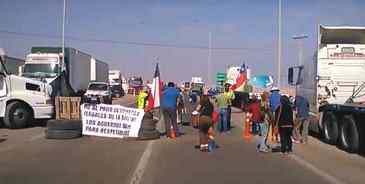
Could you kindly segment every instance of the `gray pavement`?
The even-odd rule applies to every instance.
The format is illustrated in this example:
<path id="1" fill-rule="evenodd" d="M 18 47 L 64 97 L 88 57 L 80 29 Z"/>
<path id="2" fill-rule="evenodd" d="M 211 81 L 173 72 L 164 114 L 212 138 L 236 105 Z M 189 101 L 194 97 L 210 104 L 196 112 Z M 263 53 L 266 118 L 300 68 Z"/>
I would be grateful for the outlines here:
<path id="1" fill-rule="evenodd" d="M 93 183 L 97 184 L 104 183 L 137 183 L 155 184 L 188 183 L 285 183 L 347 183 L 362 184 L 365 180 L 365 158 L 355 154 L 350 154 L 311 138 L 308 145 L 295 145 L 293 156 L 283 156 L 277 153 L 258 153 L 255 149 L 256 137 L 249 142 L 242 139 L 242 123 L 244 114 L 235 110 L 232 116 L 234 127 L 230 134 L 217 134 L 216 138 L 219 148 L 211 153 L 201 152 L 193 147 L 198 143 L 197 130 L 187 126 L 183 127 L 184 135 L 174 140 L 163 138 L 153 141 L 137 141 L 130 139 L 117 139 L 86 136 L 78 139 L 64 140 L 48 140 L 43 137 L 44 126 L 16 130 L 0 129 L 0 153 L 0 184 L 27 183 L 35 184 L 46 183 Z M 131 95 L 122 98 L 113 100 L 115 104 L 121 104 L 133 107 L 134 99 Z"/>

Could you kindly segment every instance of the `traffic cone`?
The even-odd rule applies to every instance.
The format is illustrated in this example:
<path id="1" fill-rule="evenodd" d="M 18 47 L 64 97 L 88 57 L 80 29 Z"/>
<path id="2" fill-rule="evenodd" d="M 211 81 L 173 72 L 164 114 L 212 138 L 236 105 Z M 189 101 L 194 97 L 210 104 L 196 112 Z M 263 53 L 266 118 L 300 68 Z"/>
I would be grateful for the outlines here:
<path id="1" fill-rule="evenodd" d="M 244 140 L 249 140 L 247 141 L 251 140 L 252 136 L 250 132 L 250 129 L 251 125 L 250 127 L 251 121 L 250 114 L 248 113 L 246 113 L 246 117 L 244 123 L 244 130 L 242 136 Z"/>
<path id="2" fill-rule="evenodd" d="M 172 125 L 170 128 L 170 135 L 171 133 L 170 138 L 175 139 L 176 139 L 176 134 L 174 129 Z"/>

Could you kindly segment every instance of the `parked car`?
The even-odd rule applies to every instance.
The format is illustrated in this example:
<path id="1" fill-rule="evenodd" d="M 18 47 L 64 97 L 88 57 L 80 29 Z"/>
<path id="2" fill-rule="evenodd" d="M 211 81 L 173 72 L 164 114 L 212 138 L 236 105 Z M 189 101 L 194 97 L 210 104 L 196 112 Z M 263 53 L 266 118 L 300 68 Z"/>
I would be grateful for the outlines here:
<path id="1" fill-rule="evenodd" d="M 84 95 L 84 102 L 87 103 L 97 103 L 112 104 L 112 93 L 108 83 L 102 82 L 91 82 L 89 85 L 87 90 L 85 94 Z"/>
<path id="2" fill-rule="evenodd" d="M 124 90 L 122 86 L 123 85 L 117 84 L 112 84 L 114 85 L 110 85 L 112 96 L 113 97 L 119 98 L 120 97 L 125 95 Z"/>

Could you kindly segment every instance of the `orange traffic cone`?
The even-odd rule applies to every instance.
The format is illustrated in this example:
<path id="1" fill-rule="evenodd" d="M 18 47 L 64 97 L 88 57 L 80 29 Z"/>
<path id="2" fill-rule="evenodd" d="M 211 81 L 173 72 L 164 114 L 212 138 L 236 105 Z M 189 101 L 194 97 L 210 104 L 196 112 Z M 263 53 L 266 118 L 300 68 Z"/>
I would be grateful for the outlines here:
<path id="1" fill-rule="evenodd" d="M 247 141 L 251 140 L 252 136 L 250 130 L 251 118 L 249 113 L 246 113 L 246 117 L 244 123 L 244 130 L 242 136 L 244 140 L 249 140 Z"/>
<path id="2" fill-rule="evenodd" d="M 170 138 L 175 139 L 176 139 L 176 134 L 174 129 L 172 125 L 170 128 Z"/>

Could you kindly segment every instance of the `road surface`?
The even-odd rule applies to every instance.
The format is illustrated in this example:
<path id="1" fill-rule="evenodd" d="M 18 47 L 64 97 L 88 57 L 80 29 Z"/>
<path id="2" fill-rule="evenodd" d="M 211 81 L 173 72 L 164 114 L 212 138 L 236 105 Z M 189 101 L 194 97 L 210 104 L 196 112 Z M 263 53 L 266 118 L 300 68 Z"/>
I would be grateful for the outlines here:
<path id="1" fill-rule="evenodd" d="M 163 136 L 160 140 L 148 141 L 142 141 L 84 136 L 78 139 L 64 140 L 49 140 L 44 138 L 44 126 L 36 126 L 29 128 L 17 130 L 11 130 L 0 128 L 0 184 L 7 184 L 26 183 L 30 184 L 51 183 L 67 184 L 93 183 L 97 184 L 106 183 L 138 184 L 205 183 L 216 184 L 227 183 L 262 183 L 281 184 L 292 183 L 301 184 L 312 183 L 363 184 L 365 180 L 365 157 L 355 154 L 350 154 L 323 143 L 312 137 L 308 145 L 294 145 L 294 154 L 287 156 L 283 156 L 277 153 L 259 153 L 255 150 L 256 136 L 250 141 L 242 140 L 242 122 L 245 114 L 235 110 L 232 115 L 234 127 L 230 134 L 216 135 L 219 148 L 213 152 L 209 153 L 201 152 L 193 147 L 198 143 L 197 130 L 187 126 L 183 127 L 184 135 L 176 140 L 167 139 Z M 114 100 L 114 104 L 120 104 L 133 107 L 134 98 L 129 95 L 120 99 Z"/>

